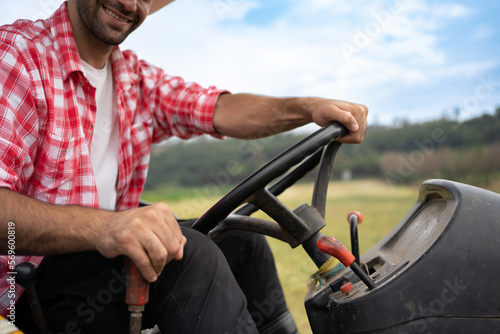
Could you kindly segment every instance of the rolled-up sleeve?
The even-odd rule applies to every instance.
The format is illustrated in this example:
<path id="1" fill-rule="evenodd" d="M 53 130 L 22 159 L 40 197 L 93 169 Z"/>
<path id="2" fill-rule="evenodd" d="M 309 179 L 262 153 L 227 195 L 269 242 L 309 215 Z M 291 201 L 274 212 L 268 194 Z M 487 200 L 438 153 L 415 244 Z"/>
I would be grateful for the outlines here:
<path id="1" fill-rule="evenodd" d="M 186 82 L 180 77 L 167 74 L 160 68 L 154 66 L 143 60 L 139 60 L 133 52 L 126 50 L 123 54 L 129 73 L 132 90 L 138 89 L 135 93 L 139 98 L 138 102 L 144 104 L 137 107 L 141 110 L 146 110 L 153 119 L 154 128 L 153 135 L 153 142 L 157 143 L 169 137 L 177 137 L 185 139 L 204 134 L 210 135 L 217 138 L 224 138 L 215 131 L 212 121 L 216 103 L 220 94 L 230 93 L 226 90 L 222 90 L 212 86 L 207 88 L 193 82 Z"/>
<path id="2" fill-rule="evenodd" d="M 145 104 L 142 108 L 147 108 L 152 115 L 154 124 L 153 142 L 157 143 L 162 140 L 173 136 L 186 139 L 203 134 L 207 134 L 217 138 L 224 138 L 214 130 L 212 121 L 217 99 L 221 93 L 230 93 L 212 86 L 207 88 L 193 82 L 186 82 L 180 77 L 166 74 L 163 70 L 135 57 L 135 54 L 126 51 L 124 54 L 128 68 L 132 70 L 132 82 L 136 81 L 137 86 L 141 91 L 137 94 L 142 96 L 142 100 Z"/>
<path id="3" fill-rule="evenodd" d="M 37 126 L 38 122 L 35 105 L 35 101 L 30 79 L 28 72 L 21 61 L 21 58 L 13 48 L 3 42 L 0 46 L 0 87 L 1 91 L 0 100 L 0 187 L 5 187 L 18 191 L 33 172 L 33 166 L 32 159 L 36 151 L 36 140 L 38 133 Z"/>
<path id="4" fill-rule="evenodd" d="M 216 103 L 218 96 L 226 91 L 220 90 L 213 86 L 205 88 L 195 83 L 186 83 L 181 77 L 174 77 L 166 75 L 159 84 L 157 91 L 154 92 L 155 106 L 156 111 L 155 115 L 161 129 L 168 129 L 173 132 L 170 134 L 182 138 L 189 138 L 195 135 L 206 134 L 216 137 L 222 138 L 214 129 L 212 121 Z"/>

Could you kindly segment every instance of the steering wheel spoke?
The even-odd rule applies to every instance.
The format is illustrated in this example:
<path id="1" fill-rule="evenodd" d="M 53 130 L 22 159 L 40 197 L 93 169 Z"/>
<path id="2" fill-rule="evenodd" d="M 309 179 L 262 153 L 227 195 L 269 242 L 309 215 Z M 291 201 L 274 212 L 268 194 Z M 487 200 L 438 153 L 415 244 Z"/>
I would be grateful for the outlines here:
<path id="1" fill-rule="evenodd" d="M 326 199 L 326 192 L 328 179 L 331 175 L 331 163 L 340 144 L 327 145 L 346 134 L 347 130 L 338 123 L 334 123 L 321 129 L 286 150 L 243 181 L 222 198 L 194 223 L 192 227 L 206 234 L 212 234 L 219 233 L 222 229 L 235 228 L 248 230 L 273 236 L 288 242 L 293 247 L 305 243 L 319 233 L 318 228 L 322 228 L 325 205 L 320 203 Z M 321 167 L 314 189 L 318 194 L 313 196 L 313 207 L 306 205 L 307 211 L 299 207 L 295 212 L 291 210 L 276 197 L 317 165 L 321 157 Z M 248 217 L 258 207 L 278 223 L 275 223 Z M 315 223 L 311 225 L 308 221 L 310 216 L 314 216 Z M 306 211 L 315 212 L 305 217 L 301 214 Z M 268 184 L 277 179 L 277 181 L 267 189 Z M 241 208 L 236 210 L 240 205 L 248 203 Z M 320 149 L 328 145 L 327 150 Z M 219 223 L 222 227 L 215 228 Z M 240 218 L 247 216 L 247 220 Z M 234 210 L 236 214 L 230 215 Z"/>
<path id="2" fill-rule="evenodd" d="M 268 215 L 275 221 L 288 233 L 296 240 L 301 240 L 303 235 L 307 235 L 309 230 L 309 226 L 275 196 L 268 190 L 264 188 L 257 191 L 249 198 L 249 201 Z M 296 247 L 298 245 L 292 245 L 292 247 Z"/>
<path id="3" fill-rule="evenodd" d="M 268 189 L 273 195 L 278 196 L 282 193 L 287 189 L 295 184 L 299 180 L 306 175 L 318 165 L 323 154 L 323 150 L 319 149 L 296 167 L 290 170 L 274 182 Z M 259 209 L 254 205 L 248 202 L 247 204 L 236 210 L 234 214 L 246 215 L 250 215 L 255 212 Z"/>
<path id="4" fill-rule="evenodd" d="M 214 238 L 224 232 L 234 229 L 260 233 L 288 243 L 294 243 L 293 237 L 289 235 L 275 222 L 260 218 L 231 214 L 217 225 L 215 228 L 210 231 L 208 235 L 210 238 Z"/>
<path id="5" fill-rule="evenodd" d="M 318 211 L 323 218 L 325 218 L 326 204 L 326 199 L 329 182 L 333 174 L 333 161 L 336 154 L 341 145 L 341 143 L 335 141 L 328 144 L 324 149 L 322 155 L 318 173 L 317 172 L 317 177 L 314 185 L 313 194 L 311 205 Z"/>

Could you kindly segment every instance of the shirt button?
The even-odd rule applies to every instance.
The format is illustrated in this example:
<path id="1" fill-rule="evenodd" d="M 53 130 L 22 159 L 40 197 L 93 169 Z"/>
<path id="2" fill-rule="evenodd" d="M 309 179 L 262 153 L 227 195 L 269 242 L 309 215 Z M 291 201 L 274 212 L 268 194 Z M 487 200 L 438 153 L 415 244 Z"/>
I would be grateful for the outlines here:
<path id="1" fill-rule="evenodd" d="M 139 126 L 138 130 L 139 128 L 139 131 L 141 131 L 145 128 L 142 126 L 143 125 Z"/>
<path id="2" fill-rule="evenodd" d="M 95 123 L 92 123 L 92 127 L 94 128 L 95 127 Z"/>

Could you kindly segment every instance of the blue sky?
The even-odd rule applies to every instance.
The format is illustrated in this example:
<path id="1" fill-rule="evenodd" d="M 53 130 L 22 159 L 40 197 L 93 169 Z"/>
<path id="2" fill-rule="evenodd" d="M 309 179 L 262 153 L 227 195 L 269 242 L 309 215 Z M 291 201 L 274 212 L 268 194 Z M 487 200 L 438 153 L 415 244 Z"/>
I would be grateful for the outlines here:
<path id="1" fill-rule="evenodd" d="M 462 109 L 460 118 L 470 118 L 486 111 L 491 112 L 500 105 L 500 26 L 496 23 L 500 9 L 500 0 L 474 1 L 470 0 L 444 1 L 416 0 L 384 1 L 288 0 L 178 0 L 152 16 L 122 46 L 134 50 L 143 58 L 163 68 L 169 73 L 182 76 L 188 81 L 196 81 L 204 85 L 215 85 L 235 92 L 249 92 L 280 96 L 319 96 L 354 101 L 366 104 L 370 109 L 370 122 L 389 124 L 399 120 L 422 121 L 437 118 L 458 108 Z M 19 0 L 15 2 L 1 0 L 0 24 L 8 23 L 19 17 L 32 19 L 47 16 L 62 0 Z"/>

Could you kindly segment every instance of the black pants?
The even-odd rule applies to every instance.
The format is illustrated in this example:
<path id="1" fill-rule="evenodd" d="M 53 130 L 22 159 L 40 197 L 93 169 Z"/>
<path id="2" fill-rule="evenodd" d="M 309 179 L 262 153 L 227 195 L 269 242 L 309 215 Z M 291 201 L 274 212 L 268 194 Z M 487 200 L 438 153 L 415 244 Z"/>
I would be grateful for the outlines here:
<path id="1" fill-rule="evenodd" d="M 182 261 L 173 261 L 167 265 L 157 281 L 150 286 L 150 297 L 143 316 L 143 328 L 151 328 L 157 323 L 162 333 L 229 333 L 257 333 L 256 327 L 262 328 L 287 311 L 271 252 L 264 237 L 253 233 L 234 231 L 225 233 L 214 240 L 218 247 L 205 236 L 189 228 L 182 228 L 187 241 Z M 46 257 L 40 266 L 37 289 L 51 333 L 128 333 L 129 313 L 125 300 L 125 276 L 122 258 L 106 259 L 96 251 Z M 26 300 L 22 297 L 16 308 L 16 325 L 27 333 L 34 333 L 31 317 L 26 306 Z"/>

